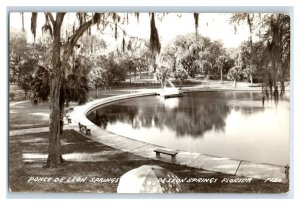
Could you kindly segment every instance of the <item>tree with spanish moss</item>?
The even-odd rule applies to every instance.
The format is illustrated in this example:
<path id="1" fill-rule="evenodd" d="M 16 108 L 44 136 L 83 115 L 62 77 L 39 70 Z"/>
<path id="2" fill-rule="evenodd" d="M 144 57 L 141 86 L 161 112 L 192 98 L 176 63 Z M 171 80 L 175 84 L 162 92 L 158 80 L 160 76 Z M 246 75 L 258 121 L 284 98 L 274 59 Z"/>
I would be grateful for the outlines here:
<path id="1" fill-rule="evenodd" d="M 45 23 L 42 29 L 49 31 L 52 37 L 51 52 L 51 63 L 50 86 L 49 102 L 50 114 L 50 123 L 49 128 L 50 132 L 49 143 L 49 152 L 47 162 L 47 167 L 53 167 L 60 166 L 63 162 L 61 146 L 61 136 L 63 129 L 63 119 L 64 107 L 66 100 L 66 86 L 65 82 L 68 81 L 67 77 L 70 70 L 69 62 L 78 46 L 78 42 L 82 35 L 85 33 L 91 34 L 91 26 L 96 25 L 100 33 L 109 29 L 116 39 L 120 38 L 126 34 L 124 26 L 128 20 L 128 14 L 106 13 L 76 13 L 77 19 L 71 30 L 64 30 L 63 24 L 66 15 L 70 15 L 65 12 L 59 12 L 55 13 L 45 12 Z M 160 44 L 158 32 L 155 22 L 155 14 L 150 12 L 150 48 L 152 57 L 154 60 L 160 52 L 161 45 Z M 35 41 L 36 35 L 38 13 L 34 12 L 33 11 L 31 19 L 31 30 Z M 138 19 L 140 15 L 137 13 L 133 13 Z M 195 20 L 199 18 L 194 17 Z"/>
<path id="2" fill-rule="evenodd" d="M 241 23 L 246 21 L 248 25 L 249 29 L 249 40 L 250 47 L 249 51 L 250 57 L 250 62 L 249 67 L 251 71 L 255 71 L 252 66 L 257 62 L 257 54 L 256 49 L 252 40 L 254 33 L 259 40 L 256 43 L 260 44 L 260 50 L 263 50 L 264 54 L 264 61 L 267 61 L 266 72 L 258 72 L 264 75 L 266 79 L 261 81 L 268 81 L 268 85 L 271 93 L 279 81 L 284 92 L 284 81 L 289 79 L 290 59 L 290 18 L 288 14 L 278 13 L 237 13 L 232 16 L 231 21 L 235 27 Z"/>
<path id="3" fill-rule="evenodd" d="M 44 13 L 45 19 L 45 23 L 42 29 L 49 31 L 52 37 L 52 43 L 50 89 L 49 99 L 50 117 L 50 124 L 49 129 L 51 134 L 49 138 L 49 152 L 47 162 L 47 166 L 52 167 L 59 166 L 63 162 L 61 146 L 61 140 L 60 140 L 63 129 L 63 121 L 64 105 L 66 101 L 66 90 L 67 90 L 65 82 L 71 79 L 66 77 L 71 77 L 67 74 L 70 72 L 69 62 L 77 46 L 78 41 L 85 32 L 89 32 L 90 27 L 96 24 L 99 30 L 104 30 L 109 26 L 113 26 L 114 34 L 117 39 L 118 33 L 118 25 L 121 21 L 121 17 L 115 13 L 77 13 L 77 24 L 74 23 L 74 25 L 71 31 L 63 31 L 63 24 L 66 13 L 64 12 L 58 12 L 54 14 L 49 12 Z M 38 13 L 33 12 L 31 19 L 31 29 L 35 41 L 36 35 L 37 21 Z M 66 34 L 65 38 L 62 38 L 62 34 Z M 73 79 L 74 83 L 77 79 Z"/>
<path id="4" fill-rule="evenodd" d="M 249 35 L 248 39 L 250 46 L 249 52 L 250 56 L 249 60 L 250 62 L 248 66 L 249 73 L 249 77 L 252 85 L 253 83 L 253 75 L 254 71 L 253 64 L 253 43 L 253 36 L 254 24 L 254 20 L 255 14 L 253 13 L 235 13 L 231 18 L 231 23 L 238 24 L 234 26 L 236 30 L 236 26 L 240 24 L 242 22 L 246 21 L 249 29 Z"/>

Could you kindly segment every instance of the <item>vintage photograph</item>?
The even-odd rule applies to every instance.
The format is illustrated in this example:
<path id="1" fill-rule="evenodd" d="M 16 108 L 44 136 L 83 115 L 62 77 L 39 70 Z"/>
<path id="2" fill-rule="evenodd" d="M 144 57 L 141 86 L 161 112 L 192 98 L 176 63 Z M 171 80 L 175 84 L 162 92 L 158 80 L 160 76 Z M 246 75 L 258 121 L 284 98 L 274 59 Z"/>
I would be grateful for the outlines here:
<path id="1" fill-rule="evenodd" d="M 9 192 L 52 193 L 152 193 L 263 193 L 284 194 L 290 191 L 290 59 L 291 19 L 289 13 L 171 13 L 139 12 L 132 13 L 118 12 L 20 12 L 9 12 L 8 34 L 9 112 L 8 160 Z"/>

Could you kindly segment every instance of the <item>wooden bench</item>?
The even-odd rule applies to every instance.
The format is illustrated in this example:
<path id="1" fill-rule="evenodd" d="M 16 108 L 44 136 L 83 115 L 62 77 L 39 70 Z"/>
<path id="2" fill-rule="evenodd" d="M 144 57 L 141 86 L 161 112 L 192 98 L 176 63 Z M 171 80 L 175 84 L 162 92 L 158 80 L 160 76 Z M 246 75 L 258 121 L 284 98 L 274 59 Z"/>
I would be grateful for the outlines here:
<path id="1" fill-rule="evenodd" d="M 71 119 L 69 115 L 67 115 L 66 118 L 68 122 L 69 123 L 67 124 L 72 123 Z"/>
<path id="2" fill-rule="evenodd" d="M 75 109 L 73 108 L 67 108 L 64 112 L 63 110 L 63 115 L 66 119 L 69 125 L 69 123 L 72 123 L 72 121 L 69 115 L 66 114 L 72 109 Z"/>
<path id="3" fill-rule="evenodd" d="M 156 157 L 159 158 L 160 158 L 160 153 L 164 154 L 169 155 L 172 157 L 172 161 L 175 161 L 175 156 L 179 153 L 176 151 L 174 151 L 162 149 L 155 149 L 154 152 L 156 152 Z"/>
<path id="4" fill-rule="evenodd" d="M 87 126 L 80 123 L 78 123 L 79 129 L 79 131 L 85 133 L 87 135 L 91 135 L 91 129 L 88 129 Z"/>

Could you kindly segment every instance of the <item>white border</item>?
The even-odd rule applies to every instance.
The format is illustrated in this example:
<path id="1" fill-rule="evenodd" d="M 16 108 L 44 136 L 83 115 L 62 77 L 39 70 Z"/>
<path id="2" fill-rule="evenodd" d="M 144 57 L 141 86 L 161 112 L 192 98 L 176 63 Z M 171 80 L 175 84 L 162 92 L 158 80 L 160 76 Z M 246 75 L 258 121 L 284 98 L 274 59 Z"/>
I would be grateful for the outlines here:
<path id="1" fill-rule="evenodd" d="M 7 39 L 7 31 L 6 6 L 14 6 L 18 7 L 23 6 L 59 6 L 55 8 L 63 6 L 87 6 L 91 7 L 96 6 L 140 6 L 144 7 L 153 6 L 174 6 L 178 8 L 182 8 L 182 6 L 218 6 L 234 6 L 238 9 L 242 6 L 248 6 L 257 7 L 266 6 L 270 7 L 275 6 L 293 6 L 294 8 L 294 64 L 294 75 L 290 77 L 294 79 L 294 102 L 290 102 L 294 104 L 294 120 L 290 123 L 294 122 L 294 144 L 299 146 L 299 125 L 297 125 L 299 121 L 299 94 L 297 93 L 299 86 L 299 41 L 297 37 L 300 35 L 299 30 L 299 12 L 299 1 L 295 0 L 282 0 L 278 1 L 274 0 L 253 0 L 249 1 L 235 0 L 210 0 L 202 1 L 180 0 L 124 0 L 105 0 L 107 1 L 98 0 L 94 1 L 90 0 L 67 1 L 57 0 L 38 1 L 30 0 L 0 0 L 0 16 L 1 26 L 0 39 Z M 2 166 L 0 170 L 2 182 L 0 188 L 1 204 L 17 203 L 28 204 L 52 204 L 61 201 L 58 199 L 40 201 L 42 200 L 27 199 L 22 201 L 14 199 L 6 199 L 6 194 L 7 186 L 6 181 L 7 177 L 7 142 L 3 139 L 6 139 L 7 121 L 5 113 L 7 113 L 7 101 L 3 100 L 7 98 L 7 52 L 5 44 L 2 43 L 0 59 L 1 67 L 5 72 L 1 72 L 1 102 L 0 111 L 2 117 L 0 130 L 2 130 L 2 140 L 0 144 L 0 153 Z M 217 202 L 223 203 L 238 204 L 243 203 L 250 204 L 257 203 L 266 204 L 264 203 L 280 204 L 284 203 L 295 204 L 299 199 L 299 178 L 297 173 L 299 173 L 299 148 L 294 149 L 294 160 L 295 164 L 294 171 L 294 197 L 297 200 L 279 200 L 275 199 L 267 200 L 248 200 L 226 199 L 226 195 L 218 195 L 224 200 L 212 199 L 203 199 L 200 203 Z M 108 195 L 101 202 L 94 199 L 88 201 L 89 204 L 109 203 L 138 204 L 175 203 L 175 204 L 190 203 L 194 204 L 199 203 L 199 200 L 186 200 L 184 195 L 179 196 L 182 199 L 177 199 L 172 196 L 168 196 L 168 201 L 164 201 L 160 199 L 142 200 L 124 199 L 115 201 L 112 199 L 117 195 Z M 72 194 L 67 198 L 75 198 L 67 202 L 75 205 L 85 203 L 77 198 L 86 198 L 86 195 L 78 194 Z M 60 198 L 61 194 L 56 194 L 51 196 Z M 200 193 L 196 198 L 202 198 Z M 234 196 L 240 198 L 238 194 Z M 42 194 L 40 197 L 43 198 Z M 115 197 L 119 199 L 120 197 Z"/>

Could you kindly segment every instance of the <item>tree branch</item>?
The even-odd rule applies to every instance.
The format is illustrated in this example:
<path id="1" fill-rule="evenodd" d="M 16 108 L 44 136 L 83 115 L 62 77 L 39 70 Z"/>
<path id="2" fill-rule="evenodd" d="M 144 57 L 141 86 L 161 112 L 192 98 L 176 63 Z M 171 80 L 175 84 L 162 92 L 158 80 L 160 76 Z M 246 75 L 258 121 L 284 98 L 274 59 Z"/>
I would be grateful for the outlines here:
<path id="1" fill-rule="evenodd" d="M 50 13 L 52 12 L 47 12 L 44 14 L 48 15 L 49 18 L 51 22 L 53 27 L 54 27 L 55 23 L 55 21 L 52 14 Z"/>
<path id="2" fill-rule="evenodd" d="M 55 23 L 57 24 L 58 22 L 60 28 L 63 21 L 64 15 L 67 13 L 63 12 L 60 12 L 56 14 L 56 19 Z"/>
<path id="3" fill-rule="evenodd" d="M 80 26 L 69 39 L 67 42 L 65 51 L 64 52 L 63 57 L 63 61 L 64 63 L 68 61 L 73 51 L 73 48 L 76 44 L 79 39 L 83 34 L 92 24 L 93 23 L 92 20 L 90 20 Z"/>

